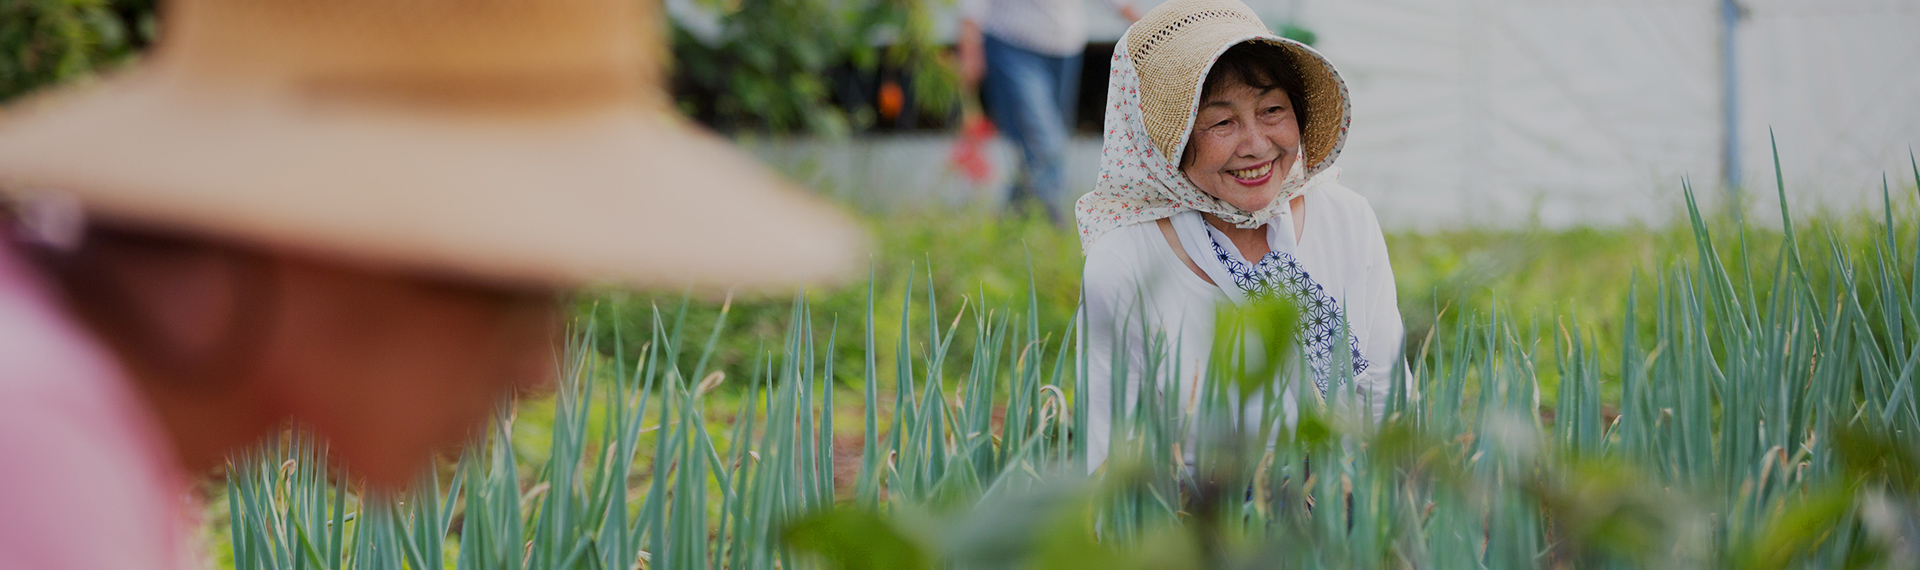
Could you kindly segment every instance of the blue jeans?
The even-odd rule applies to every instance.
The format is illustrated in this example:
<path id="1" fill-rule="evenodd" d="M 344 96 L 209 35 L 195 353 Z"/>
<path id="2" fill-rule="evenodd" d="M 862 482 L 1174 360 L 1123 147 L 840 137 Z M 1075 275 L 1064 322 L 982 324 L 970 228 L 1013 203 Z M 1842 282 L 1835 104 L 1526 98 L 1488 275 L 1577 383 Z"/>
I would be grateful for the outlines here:
<path id="1" fill-rule="evenodd" d="M 1064 223 L 1064 170 L 1069 129 L 1074 121 L 1082 59 L 1080 54 L 1062 57 L 1043 55 L 986 35 L 983 44 L 987 72 L 982 87 L 982 96 L 994 124 L 1020 147 L 1024 166 L 1016 176 L 1009 200 L 1010 207 L 1029 200 L 1040 203 L 1054 223 Z"/>

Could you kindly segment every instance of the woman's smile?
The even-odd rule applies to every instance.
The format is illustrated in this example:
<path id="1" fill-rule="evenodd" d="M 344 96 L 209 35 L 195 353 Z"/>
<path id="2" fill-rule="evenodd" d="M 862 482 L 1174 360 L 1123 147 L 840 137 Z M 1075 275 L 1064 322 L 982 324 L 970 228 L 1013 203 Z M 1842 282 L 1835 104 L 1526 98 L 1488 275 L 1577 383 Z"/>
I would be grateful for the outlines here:
<path id="1" fill-rule="evenodd" d="M 1271 180 L 1274 168 L 1275 160 L 1269 160 L 1251 167 L 1240 169 L 1230 169 L 1225 172 L 1241 185 L 1252 187 L 1260 186 Z"/>

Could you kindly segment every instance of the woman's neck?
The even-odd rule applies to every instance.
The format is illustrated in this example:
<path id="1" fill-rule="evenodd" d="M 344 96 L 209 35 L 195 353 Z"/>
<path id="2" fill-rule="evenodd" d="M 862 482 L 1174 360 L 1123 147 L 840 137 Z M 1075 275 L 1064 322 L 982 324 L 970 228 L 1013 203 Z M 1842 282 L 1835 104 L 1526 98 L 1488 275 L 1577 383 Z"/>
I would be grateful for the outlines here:
<path id="1" fill-rule="evenodd" d="M 1241 228 L 1220 218 L 1213 214 L 1202 212 L 1203 219 L 1210 225 L 1224 234 L 1241 253 L 1244 259 L 1256 262 L 1272 250 L 1267 238 L 1269 230 L 1267 223 L 1253 228 Z M 1297 244 L 1304 237 L 1303 233 L 1305 222 L 1305 195 L 1296 195 L 1289 202 L 1294 232 L 1293 240 Z"/>
<path id="2" fill-rule="evenodd" d="M 1241 228 L 1212 214 L 1202 212 L 1203 219 L 1210 225 L 1225 235 L 1246 261 L 1256 262 L 1261 259 L 1271 250 L 1267 237 L 1269 229 L 1266 223 L 1252 228 Z"/>

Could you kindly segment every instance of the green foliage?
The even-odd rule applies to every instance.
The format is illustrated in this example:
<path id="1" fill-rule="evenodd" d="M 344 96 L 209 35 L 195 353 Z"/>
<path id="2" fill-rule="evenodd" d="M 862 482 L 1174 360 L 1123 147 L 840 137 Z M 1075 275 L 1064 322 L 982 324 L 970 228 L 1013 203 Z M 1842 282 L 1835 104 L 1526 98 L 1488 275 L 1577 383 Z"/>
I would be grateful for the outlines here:
<path id="1" fill-rule="evenodd" d="M 1212 346 L 1211 360 L 1228 373 L 1223 374 L 1232 380 L 1241 398 L 1249 397 L 1281 373 L 1283 366 L 1292 356 L 1300 319 L 1298 306 L 1283 300 L 1254 301 L 1244 306 L 1222 306 L 1215 318 L 1215 339 L 1225 339 Z M 1232 339 L 1248 339 L 1250 344 L 1235 343 Z"/>
<path id="2" fill-rule="evenodd" d="M 951 319 L 965 311 L 1005 311 L 1023 305 L 1031 293 L 1036 301 L 1028 314 L 1043 331 L 1065 331 L 1078 303 L 1082 263 L 1076 234 L 1050 225 L 1043 217 L 1003 218 L 992 212 L 923 212 L 867 219 L 866 230 L 875 237 L 871 284 L 874 302 L 881 307 L 901 307 L 916 289 L 930 286 L 941 294 L 932 300 L 937 310 L 910 312 L 911 330 L 927 330 L 936 314 Z M 720 322 L 721 306 L 728 306 L 727 332 L 719 337 L 710 365 L 737 378 L 752 373 L 751 366 L 764 346 L 779 346 L 794 300 L 773 297 L 694 300 L 688 304 L 681 294 L 652 295 L 621 291 L 604 291 L 583 298 L 577 313 L 583 317 L 598 308 L 629 329 L 645 325 L 656 307 L 685 307 L 675 318 L 688 330 L 709 330 Z M 832 355 L 840 372 L 835 382 L 853 384 L 870 356 L 879 370 L 894 370 L 898 353 L 886 350 L 870 353 L 862 335 L 848 334 L 858 323 L 853 317 L 868 312 L 869 294 L 864 286 L 809 292 L 807 303 L 822 314 L 842 317 L 813 336 L 824 353 Z M 616 342 L 613 326 L 599 329 L 598 347 L 610 354 L 616 343 L 631 353 L 645 341 L 630 335 Z M 903 340 L 897 327 L 880 327 L 871 331 L 878 346 L 891 347 Z M 948 379 L 964 375 L 964 360 L 944 363 Z M 969 334 L 953 339 L 955 350 L 970 351 L 976 339 Z M 686 354 L 680 364 L 691 368 L 697 355 Z M 828 328 L 843 331 L 830 346 Z M 733 392 L 742 386 L 733 382 L 722 389 Z M 919 352 L 925 347 L 909 342 L 908 348 Z M 914 302 L 927 301 L 923 293 Z"/>
<path id="3" fill-rule="evenodd" d="M 1281 37 L 1299 42 L 1310 46 L 1316 43 L 1317 39 L 1317 34 L 1312 30 L 1290 22 L 1282 26 L 1278 32 Z"/>
<path id="4" fill-rule="evenodd" d="M 929 1 L 917 0 L 698 0 L 699 4 L 718 18 L 712 30 L 696 31 L 685 26 L 674 28 L 673 51 L 686 83 L 675 87 L 683 111 L 726 130 L 781 132 L 803 131 L 835 137 L 872 124 L 877 110 L 857 98 L 836 93 L 837 81 L 876 78 L 882 69 L 910 71 L 912 94 L 923 109 L 945 113 L 956 101 L 957 81 L 933 36 Z"/>
<path id="5" fill-rule="evenodd" d="M 126 59 L 152 35 L 152 0 L 0 0 L 0 102 L 41 87 L 71 80 Z"/>
<path id="6" fill-rule="evenodd" d="M 920 570 L 933 567 L 933 559 L 916 541 L 907 537 L 879 513 L 859 508 L 836 508 L 805 517 L 789 526 L 785 532 L 784 541 L 798 549 L 819 554 L 835 563 L 836 567 L 848 570 Z"/>
<path id="7" fill-rule="evenodd" d="M 859 95 L 835 92 L 844 85 L 871 84 L 884 72 L 905 71 L 913 101 L 925 111 L 944 114 L 957 102 L 958 82 L 933 34 L 928 0 L 695 0 L 704 24 L 672 26 L 671 42 L 679 74 L 674 90 L 680 109 L 723 129 L 839 136 L 872 123 L 876 110 Z M 0 100 L 85 76 L 129 60 L 156 36 L 155 0 L 0 0 Z"/>
<path id="8" fill-rule="evenodd" d="M 1549 334 L 1555 345 L 1550 365 L 1512 313 L 1469 314 L 1451 323 L 1409 360 L 1414 385 L 1393 387 L 1381 422 L 1356 417 L 1362 395 L 1343 377 L 1324 398 L 1302 397 L 1289 422 L 1278 405 L 1297 372 L 1261 388 L 1251 416 L 1231 362 L 1207 369 L 1198 401 L 1178 403 L 1163 364 L 1123 373 L 1153 385 L 1114 415 L 1112 459 L 1089 474 L 1075 429 L 1086 424 L 1081 378 L 1070 330 L 1047 331 L 1036 285 L 1028 287 L 1023 309 L 945 313 L 926 282 L 908 286 L 895 314 L 882 314 L 878 281 L 865 292 L 861 359 L 848 370 L 818 346 L 833 346 L 840 333 L 819 330 L 808 298 L 793 299 L 776 347 L 756 353 L 733 400 L 687 378 L 712 378 L 727 310 L 707 332 L 686 328 L 686 307 L 648 310 L 640 348 L 600 347 L 597 320 L 585 320 L 554 401 L 547 455 L 530 470 L 509 437 L 519 412 L 512 410 L 451 469 L 426 480 L 410 498 L 373 498 L 327 484 L 318 447 L 300 436 L 237 461 L 228 491 L 235 564 L 242 568 L 353 567 L 559 568 L 1038 567 L 1168 568 L 1907 567 L 1918 557 L 1920 400 L 1914 387 L 1920 349 L 1920 290 L 1913 277 L 1920 237 L 1894 226 L 1890 210 L 1862 250 L 1831 243 L 1817 256 L 1796 237 L 1828 228 L 1802 225 L 1764 258 L 1690 211 L 1692 256 L 1659 270 L 1620 299 L 1624 315 L 1617 350 L 1599 350 L 1593 334 L 1577 322 Z M 1234 331 L 1286 334 L 1292 314 L 1278 310 L 1241 313 Z M 1556 405 L 1543 410 L 1540 380 L 1548 367 L 1562 378 Z M 1773 267 L 1765 282 L 1722 262 L 1725 248 L 1743 262 Z M 1223 346 L 1265 350 L 1262 339 L 1225 339 Z M 834 389 L 835 369 L 857 380 L 858 389 Z M 858 398 L 858 414 L 833 402 Z M 836 436 L 857 418 L 857 435 Z M 728 423 L 706 417 L 730 409 Z"/>

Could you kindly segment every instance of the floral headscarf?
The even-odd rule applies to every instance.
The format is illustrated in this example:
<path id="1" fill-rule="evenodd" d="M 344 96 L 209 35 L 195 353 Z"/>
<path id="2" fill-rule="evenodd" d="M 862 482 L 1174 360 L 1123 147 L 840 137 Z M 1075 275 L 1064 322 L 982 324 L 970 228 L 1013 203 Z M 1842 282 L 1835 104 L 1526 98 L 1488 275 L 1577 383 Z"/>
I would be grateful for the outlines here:
<path id="1" fill-rule="evenodd" d="M 1188 209 L 1212 214 L 1241 228 L 1257 228 L 1287 210 L 1290 198 L 1338 177 L 1338 168 L 1330 166 L 1332 155 L 1315 168 L 1320 171 L 1306 175 L 1302 170 L 1303 160 L 1297 160 L 1283 182 L 1283 191 L 1272 203 L 1257 212 L 1248 212 L 1209 195 L 1196 188 L 1179 167 L 1178 157 L 1185 149 L 1187 137 L 1181 137 L 1173 149 L 1173 156 L 1166 156 L 1154 145 L 1147 132 L 1140 99 L 1141 81 L 1123 36 L 1112 58 L 1104 128 L 1101 171 L 1094 190 L 1076 201 L 1075 213 L 1083 249 L 1110 230 L 1136 223 L 1160 219 Z M 1221 48 L 1221 52 L 1235 44 L 1265 38 L 1255 35 Z"/>

